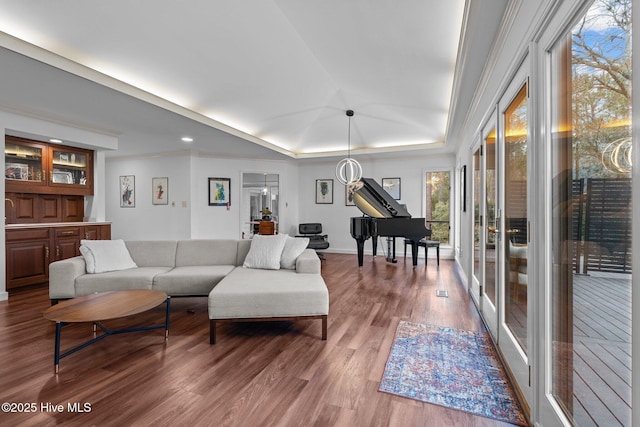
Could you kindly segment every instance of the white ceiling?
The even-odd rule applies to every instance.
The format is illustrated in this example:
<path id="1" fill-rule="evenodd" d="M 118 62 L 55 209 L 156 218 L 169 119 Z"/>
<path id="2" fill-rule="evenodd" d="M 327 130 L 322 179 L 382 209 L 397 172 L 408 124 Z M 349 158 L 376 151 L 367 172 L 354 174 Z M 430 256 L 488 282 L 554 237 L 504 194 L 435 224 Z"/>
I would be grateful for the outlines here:
<path id="1" fill-rule="evenodd" d="M 344 110 L 353 109 L 351 142 L 352 154 L 443 147 L 452 112 L 463 118 L 465 111 L 450 112 L 454 79 L 459 79 L 455 87 L 475 86 L 507 0 L 489 0 L 494 9 L 491 17 L 472 12 L 479 7 L 461 0 L 326 0 L 318 1 L 282 0 L 191 0 L 187 3 L 173 0 L 116 0 L 105 2 L 78 0 L 40 1 L 0 0 L 0 63 L 3 69 L 0 84 L 0 108 L 15 110 L 119 136 L 119 154 L 137 154 L 185 149 L 242 156 L 249 152 L 268 158 L 339 156 L 347 149 L 348 120 Z M 456 64 L 457 56 L 470 50 L 481 57 Z M 185 134 L 196 138 L 188 147 L 178 139 Z M 481 42 L 485 55 L 472 47 Z M 485 22 L 472 22 L 479 17 Z"/>

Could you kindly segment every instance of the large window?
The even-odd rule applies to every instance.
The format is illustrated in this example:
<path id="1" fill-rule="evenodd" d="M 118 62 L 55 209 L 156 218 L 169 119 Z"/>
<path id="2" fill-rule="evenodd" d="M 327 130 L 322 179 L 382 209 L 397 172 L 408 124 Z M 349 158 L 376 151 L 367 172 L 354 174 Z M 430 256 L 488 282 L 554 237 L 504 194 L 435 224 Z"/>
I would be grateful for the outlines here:
<path id="1" fill-rule="evenodd" d="M 427 228 L 432 231 L 431 240 L 436 240 L 447 246 L 450 242 L 450 171 L 431 171 L 426 173 L 426 195 L 425 218 Z"/>

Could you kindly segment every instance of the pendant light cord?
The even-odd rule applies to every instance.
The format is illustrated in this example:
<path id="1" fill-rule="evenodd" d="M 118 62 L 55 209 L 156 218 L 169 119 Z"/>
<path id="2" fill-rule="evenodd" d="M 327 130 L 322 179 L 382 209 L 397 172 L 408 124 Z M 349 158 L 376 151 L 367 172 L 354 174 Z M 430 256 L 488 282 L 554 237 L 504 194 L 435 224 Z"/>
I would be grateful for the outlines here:
<path id="1" fill-rule="evenodd" d="M 351 116 L 349 116 L 348 123 L 348 158 L 350 158 L 350 143 L 351 125 Z"/>

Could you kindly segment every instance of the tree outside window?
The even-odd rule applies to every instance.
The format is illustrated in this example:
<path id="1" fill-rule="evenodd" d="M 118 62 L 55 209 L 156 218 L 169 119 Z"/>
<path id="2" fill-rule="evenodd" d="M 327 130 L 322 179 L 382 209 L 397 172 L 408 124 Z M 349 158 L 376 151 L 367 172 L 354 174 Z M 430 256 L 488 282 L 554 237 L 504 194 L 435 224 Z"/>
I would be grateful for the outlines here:
<path id="1" fill-rule="evenodd" d="M 425 216 L 426 226 L 432 230 L 431 240 L 435 240 L 448 245 L 450 241 L 450 174 L 448 171 L 426 172 L 426 203 Z"/>

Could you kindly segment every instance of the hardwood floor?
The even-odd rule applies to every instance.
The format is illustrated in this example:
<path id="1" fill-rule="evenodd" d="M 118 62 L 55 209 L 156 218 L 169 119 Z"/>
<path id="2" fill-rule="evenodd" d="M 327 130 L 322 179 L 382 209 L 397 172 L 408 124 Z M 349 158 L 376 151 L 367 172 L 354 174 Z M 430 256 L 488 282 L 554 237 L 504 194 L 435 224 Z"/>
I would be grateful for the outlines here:
<path id="1" fill-rule="evenodd" d="M 149 331 L 111 336 L 62 360 L 58 376 L 53 371 L 55 324 L 43 318 L 42 313 L 49 305 L 46 288 L 11 295 L 9 301 L 0 302 L 0 402 L 35 403 L 38 409 L 32 413 L 0 413 L 2 425 L 109 425 L 326 426 L 493 426 L 506 424 L 473 415 L 380 392 L 378 388 L 399 319 L 478 331 L 484 327 L 474 306 L 455 273 L 453 261 L 441 260 L 440 269 L 432 259 L 426 267 L 422 259 L 414 269 L 409 261 L 390 264 L 382 257 L 365 257 L 364 267 L 358 268 L 355 255 L 327 254 L 321 270 L 331 294 L 327 342 L 320 340 L 321 322 L 317 320 L 265 323 L 224 323 L 218 326 L 218 343 L 209 346 L 207 298 L 173 298 L 169 341 L 165 343 L 162 331 Z M 144 313 L 105 324 L 114 328 L 161 323 L 164 315 L 163 305 Z M 62 351 L 91 337 L 91 324 L 74 324 L 63 328 Z M 68 404 L 90 404 L 89 412 L 69 413 Z M 49 403 L 63 406 L 63 412 L 42 411 L 40 406 Z M 448 290 L 449 298 L 436 297 L 438 289 Z"/>

